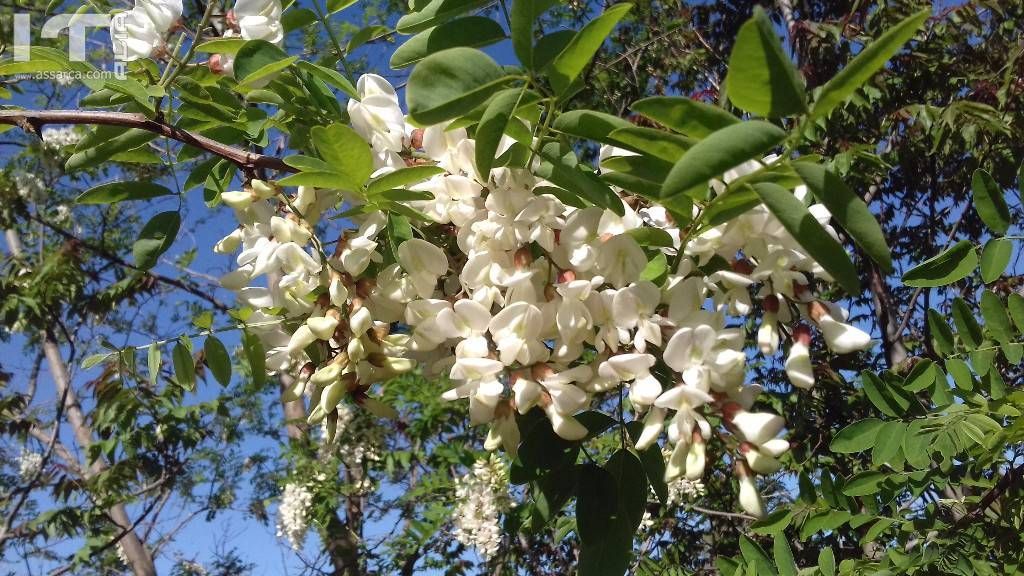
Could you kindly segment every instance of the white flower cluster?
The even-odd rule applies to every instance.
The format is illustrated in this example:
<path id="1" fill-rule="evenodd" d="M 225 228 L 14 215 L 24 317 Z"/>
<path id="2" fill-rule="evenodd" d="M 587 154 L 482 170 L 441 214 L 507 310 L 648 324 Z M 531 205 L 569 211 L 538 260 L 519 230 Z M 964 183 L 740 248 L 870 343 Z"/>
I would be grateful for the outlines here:
<path id="1" fill-rule="evenodd" d="M 683 476 L 668 484 L 668 491 L 667 504 L 672 505 L 681 505 L 685 503 L 695 501 L 702 497 L 706 494 L 706 487 L 700 479 L 690 481 Z"/>
<path id="2" fill-rule="evenodd" d="M 313 493 L 307 485 L 292 482 L 285 485 L 278 510 L 276 526 L 276 537 L 286 539 L 293 550 L 302 550 L 309 524 L 309 517 L 308 512 L 312 503 Z"/>
<path id="3" fill-rule="evenodd" d="M 500 516 L 510 505 L 506 464 L 492 453 L 487 459 L 475 462 L 471 471 L 455 481 L 456 491 L 455 495 L 456 507 L 453 514 L 455 526 L 454 537 L 462 544 L 477 551 L 485 560 L 493 557 L 499 549 L 501 536 Z"/>
<path id="4" fill-rule="evenodd" d="M 41 135 L 41 139 L 44 147 L 49 150 L 58 151 L 63 148 L 76 145 L 81 139 L 81 135 L 75 130 L 73 126 L 66 126 L 62 127 L 47 127 L 42 130 Z"/>
<path id="5" fill-rule="evenodd" d="M 395 412 L 369 396 L 371 386 L 420 365 L 425 374 L 447 374 L 457 385 L 442 395 L 447 400 L 468 399 L 472 424 L 491 424 L 485 447 L 515 454 L 520 437 L 514 413 L 541 408 L 559 437 L 581 440 L 588 431 L 573 415 L 590 406 L 593 395 L 623 386 L 644 427 L 636 447 L 647 448 L 665 434 L 671 447 L 665 479 L 701 479 L 712 429 L 707 415 L 720 414 L 741 486 L 741 505 L 749 514 L 764 514 L 752 475 L 775 473 L 790 443 L 777 437 L 785 425 L 781 416 L 752 410 L 761 386 L 745 382 L 746 336 L 735 320 L 763 309 L 756 340 L 762 354 L 775 355 L 784 339 L 790 341 L 786 370 L 793 385 L 805 389 L 815 383 L 808 346 L 815 325 L 832 351 L 843 354 L 871 346 L 870 336 L 846 322 L 846 311 L 815 296 L 815 282 L 832 280 L 763 205 L 682 241 L 680 231 L 661 205 L 623 203 L 621 213 L 598 207 L 573 208 L 544 190 L 552 185 L 526 169 L 499 167 L 480 175 L 474 163 L 475 143 L 464 128 L 440 125 L 415 130 L 407 124 L 394 89 L 385 79 L 368 74 L 358 80 L 359 99 L 347 103 L 353 128 L 372 148 L 376 178 L 425 162 L 442 170 L 411 189 L 419 193 L 403 204 L 428 218 L 415 237 L 395 242 L 385 213 L 362 209 L 364 200 L 355 191 L 299 188 L 292 193 L 258 179 L 221 199 L 234 210 L 241 226 L 216 245 L 217 253 L 237 253 L 237 268 L 221 279 L 252 312 L 248 320 L 267 348 L 267 369 L 297 374 L 293 397 L 312 387 L 310 421 L 336 426 L 338 404 L 346 397 L 376 414 L 393 417 Z M 342 203 L 353 227 L 331 233 L 333 254 L 313 232 L 325 213 Z M 675 245 L 646 249 L 637 239 L 644 228 L 661 228 Z M 768 158 L 739 167 L 710 185 L 721 194 L 727 182 L 777 161 Z M 673 267 L 653 276 L 645 274 L 652 251 L 660 250 Z M 810 212 L 826 227 L 831 216 L 822 205 L 813 205 Z M 514 142 L 506 136 L 497 152 L 502 155 Z M 611 158 L 624 152 L 605 148 L 601 157 Z"/>
<path id="6" fill-rule="evenodd" d="M 13 175 L 13 182 L 19 196 L 28 202 L 35 203 L 40 203 L 44 201 L 45 185 L 39 177 L 32 173 L 18 172 Z"/>
<path id="7" fill-rule="evenodd" d="M 182 0 L 135 0 L 135 6 L 123 16 L 123 30 L 117 22 L 111 28 L 111 36 L 115 57 L 125 61 L 132 61 L 149 57 L 163 48 L 167 34 L 177 23 L 183 12 Z"/>
<path id="8" fill-rule="evenodd" d="M 17 460 L 19 477 L 22 481 L 26 481 L 32 478 L 41 468 L 44 456 L 40 453 L 24 449 L 23 448 Z"/>

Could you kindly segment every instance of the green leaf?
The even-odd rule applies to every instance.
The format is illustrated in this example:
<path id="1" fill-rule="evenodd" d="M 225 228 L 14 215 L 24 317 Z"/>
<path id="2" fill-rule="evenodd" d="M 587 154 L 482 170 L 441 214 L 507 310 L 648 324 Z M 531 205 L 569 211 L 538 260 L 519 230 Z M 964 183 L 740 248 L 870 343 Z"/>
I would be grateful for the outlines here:
<path id="1" fill-rule="evenodd" d="M 985 323 L 986 330 L 1000 343 L 1009 343 L 1013 341 L 1011 330 L 1010 319 L 1000 297 L 991 291 L 986 290 L 982 292 L 980 300 L 980 307 Z"/>
<path id="2" fill-rule="evenodd" d="M 632 110 L 657 122 L 674 131 L 696 138 L 703 138 L 719 130 L 740 122 L 740 120 L 722 108 L 684 97 L 664 96 L 655 96 L 639 100 L 631 105 Z"/>
<path id="3" fill-rule="evenodd" d="M 972 392 L 975 387 L 974 378 L 969 367 L 966 362 L 956 358 L 946 359 L 946 368 L 953 380 L 955 385 L 960 389 L 966 392 Z"/>
<path id="4" fill-rule="evenodd" d="M 310 171 L 290 175 L 276 182 L 282 186 L 310 186 L 320 188 L 337 189 L 341 189 L 353 191 L 359 189 L 359 185 L 348 175 L 333 171 Z"/>
<path id="5" fill-rule="evenodd" d="M 266 359 L 263 345 L 258 336 L 245 330 L 242 337 L 242 345 L 246 360 L 249 366 L 254 385 L 258 388 L 263 386 L 266 381 Z"/>
<path id="6" fill-rule="evenodd" d="M 329 14 L 333 14 L 338 12 L 354 4 L 355 4 L 356 0 L 327 0 L 326 5 Z"/>
<path id="7" fill-rule="evenodd" d="M 234 62 L 234 75 L 242 84 L 250 84 L 266 78 L 286 68 L 299 59 L 295 56 L 289 57 L 287 53 L 277 46 L 265 40 L 250 40 L 238 50 Z"/>
<path id="8" fill-rule="evenodd" d="M 135 149 L 146 144 L 155 139 L 157 135 L 151 132 L 135 128 L 122 131 L 116 128 L 113 130 L 121 132 L 118 135 L 97 141 L 87 137 L 76 148 L 76 152 L 69 157 L 65 164 L 65 169 L 68 173 L 96 166 L 110 159 L 119 153 Z M 110 135 L 105 130 L 103 135 Z M 87 140 L 91 144 L 86 147 Z"/>
<path id="9" fill-rule="evenodd" d="M 1010 212 L 1005 200 L 1002 190 L 989 173 L 981 169 L 976 169 L 972 176 L 972 188 L 974 199 L 974 206 L 982 220 L 989 228 L 998 234 L 1005 234 L 1009 227 L 1011 220 Z"/>
<path id="10" fill-rule="evenodd" d="M 533 23 L 542 13 L 555 4 L 557 0 L 513 0 L 510 12 L 510 25 L 513 48 L 518 59 L 524 66 L 531 67 L 533 62 Z"/>
<path id="11" fill-rule="evenodd" d="M 874 446 L 877 439 L 877 435 L 884 422 L 875 418 L 869 418 L 851 424 L 843 428 L 832 440 L 830 444 L 830 451 L 838 453 L 854 453 L 866 450 Z"/>
<path id="12" fill-rule="evenodd" d="M 311 10 L 303 8 L 294 8 L 289 10 L 285 11 L 281 19 L 281 24 L 286 34 L 291 31 L 305 27 L 318 21 L 317 15 Z"/>
<path id="13" fill-rule="evenodd" d="M 881 490 L 881 484 L 886 480 L 887 476 L 885 473 L 875 470 L 867 470 L 855 474 L 846 479 L 843 489 L 843 493 L 848 496 L 864 496 L 874 494 Z"/>
<path id="14" fill-rule="evenodd" d="M 153 216 L 143 228 L 133 246 L 133 254 L 136 267 L 142 270 L 148 270 L 157 264 L 159 258 L 172 244 L 178 232 L 180 225 L 180 214 L 176 211 L 166 211 Z"/>
<path id="15" fill-rule="evenodd" d="M 798 567 L 796 563 L 790 546 L 785 535 L 779 534 L 774 537 L 773 544 L 773 554 L 776 566 L 780 576 L 797 576 L 798 572 Z"/>
<path id="16" fill-rule="evenodd" d="M 396 30 L 401 34 L 407 35 L 416 33 L 444 23 L 462 14 L 470 12 L 489 3 L 491 0 L 432 0 L 419 11 L 404 15 L 396 22 Z"/>
<path id="17" fill-rule="evenodd" d="M 86 357 L 81 363 L 81 367 L 83 370 L 87 370 L 101 363 L 106 361 L 114 356 L 114 353 L 98 353 Z"/>
<path id="18" fill-rule="evenodd" d="M 120 182 L 112 182 L 94 187 L 84 192 L 75 199 L 77 204 L 101 204 L 114 203 L 129 200 L 145 200 L 174 194 L 175 193 L 163 186 L 148 181 L 124 181 Z"/>
<path id="19" fill-rule="evenodd" d="M 355 86 L 344 76 L 335 70 L 328 68 L 306 61 L 301 60 L 296 63 L 296 67 L 305 72 L 323 81 L 325 84 L 333 86 L 341 90 L 352 98 L 358 99 L 358 92 Z"/>
<path id="20" fill-rule="evenodd" d="M 930 333 L 933 341 L 933 345 L 939 354 L 950 354 L 954 348 L 954 336 L 948 324 L 943 316 L 937 311 L 933 309 L 929 309 L 927 315 L 927 321 Z"/>
<path id="21" fill-rule="evenodd" d="M 866 395 L 873 405 L 886 415 L 894 418 L 898 418 L 902 416 L 902 411 L 899 407 L 886 393 L 886 388 L 884 382 L 877 376 L 873 373 L 865 370 L 861 374 L 861 382 Z"/>
<path id="22" fill-rule="evenodd" d="M 1000 278 L 1010 261 L 1012 255 L 1013 247 L 1012 241 L 1006 238 L 993 238 L 986 243 L 982 252 L 980 263 L 981 276 L 984 283 L 989 284 Z"/>
<path id="23" fill-rule="evenodd" d="M 423 182 L 437 175 L 446 172 L 443 168 L 437 166 L 427 165 L 422 165 L 404 168 L 387 173 L 376 178 L 367 185 L 367 194 L 371 195 L 397 188 L 400 188 Z"/>
<path id="24" fill-rule="evenodd" d="M 207 337 L 204 346 L 205 358 L 205 362 L 217 381 L 222 385 L 226 386 L 230 383 L 232 368 L 230 357 L 224 345 L 219 339 L 212 335 Z"/>
<path id="25" fill-rule="evenodd" d="M 318 126 L 311 129 L 310 135 L 318 153 L 322 159 L 336 171 L 342 173 L 350 179 L 349 190 L 357 190 L 366 182 L 373 170 L 373 162 L 372 153 L 367 142 L 352 129 L 342 124 L 332 124 L 326 127 Z"/>
<path id="26" fill-rule="evenodd" d="M 436 124 L 459 116 L 468 112 L 488 99 L 506 80 L 503 69 L 488 56 L 482 52 L 473 48 L 457 47 L 434 53 L 416 65 L 409 78 L 407 88 L 407 103 L 411 120 L 422 125 Z"/>
<path id="27" fill-rule="evenodd" d="M 914 287 L 936 287 L 954 283 L 970 275 L 978 265 L 979 261 L 973 245 L 968 240 L 962 240 L 939 254 L 927 260 L 905 273 L 902 279 L 904 284 Z"/>
<path id="28" fill-rule="evenodd" d="M 647 226 L 641 226 L 641 227 L 629 230 L 626 233 L 633 237 L 641 246 L 652 247 L 673 247 L 673 241 L 672 236 L 664 230 Z"/>
<path id="29" fill-rule="evenodd" d="M 159 345 L 155 341 L 148 347 L 147 360 L 147 365 L 149 377 L 149 382 L 153 387 L 157 386 L 161 364 L 161 350 Z"/>
<path id="30" fill-rule="evenodd" d="M 203 53 L 210 53 L 230 55 L 233 56 L 248 42 L 242 38 L 236 37 L 234 38 L 219 38 L 202 42 L 196 48 L 196 52 Z"/>
<path id="31" fill-rule="evenodd" d="M 503 40 L 506 36 L 498 22 L 482 16 L 469 16 L 450 21 L 419 33 L 408 40 L 394 51 L 390 60 L 390 68 L 399 69 L 412 65 L 441 50 L 457 47 L 477 47 L 489 45 Z"/>
<path id="32" fill-rule="evenodd" d="M 872 450 L 872 464 L 876 466 L 880 466 L 887 463 L 892 464 L 893 460 L 901 450 L 903 439 L 906 433 L 906 427 L 902 421 L 888 421 L 878 430 L 878 438 Z"/>
<path id="33" fill-rule="evenodd" d="M 756 574 L 767 576 L 777 576 L 777 573 L 771 560 L 761 546 L 756 541 L 741 533 L 739 542 L 741 553 L 746 562 L 756 567 Z"/>
<path id="34" fill-rule="evenodd" d="M 680 159 L 685 152 L 691 148 L 695 142 L 688 138 L 660 130 L 633 126 L 629 126 L 614 130 L 608 136 L 612 143 L 635 152 L 652 156 L 656 158 L 673 164 Z"/>
<path id="35" fill-rule="evenodd" d="M 905 377 L 903 385 L 904 390 L 914 393 L 919 392 L 932 386 L 936 377 L 936 368 L 932 360 L 920 359 L 914 366 L 909 374 Z"/>
<path id="36" fill-rule="evenodd" d="M 489 177 L 501 139 L 505 132 L 506 128 L 525 92 L 525 88 L 515 88 L 500 92 L 488 103 L 478 124 L 475 136 L 476 141 L 475 150 L 475 162 L 478 173 L 484 182 L 489 181 Z"/>
<path id="37" fill-rule="evenodd" d="M 931 14 L 930 7 L 914 14 L 887 31 L 865 48 L 841 71 L 823 86 L 811 110 L 811 117 L 822 117 L 828 115 L 831 110 L 848 98 L 877 72 L 912 37 Z"/>
<path id="38" fill-rule="evenodd" d="M 195 365 L 191 353 L 183 343 L 179 341 L 175 345 L 172 351 L 172 361 L 174 369 L 176 382 L 182 387 L 189 391 L 195 389 Z"/>
<path id="39" fill-rule="evenodd" d="M 543 146 L 539 152 L 539 156 L 545 161 L 537 170 L 538 175 L 558 186 L 580 196 L 595 205 L 609 209 L 619 215 L 624 213 L 623 203 L 613 191 L 591 172 L 581 169 L 575 155 L 571 149 L 565 149 L 556 142 L 549 142 Z"/>
<path id="40" fill-rule="evenodd" d="M 729 188 L 725 193 L 714 197 L 701 214 L 701 224 L 706 227 L 712 227 L 729 221 L 761 204 L 761 200 L 756 191 L 750 185 L 744 184 L 738 187 Z"/>
<path id="41" fill-rule="evenodd" d="M 619 3 L 610 7 L 600 16 L 587 23 L 573 38 L 569 43 L 554 59 L 547 67 L 550 81 L 556 95 L 564 96 L 575 80 L 579 77 L 621 18 L 634 6 L 629 3 Z"/>
<path id="42" fill-rule="evenodd" d="M 664 183 L 662 190 L 662 197 L 670 197 L 687 191 L 694 187 L 706 185 L 711 178 L 718 177 L 726 171 L 754 158 L 758 158 L 785 139 L 785 131 L 771 124 L 758 120 L 731 125 L 713 133 L 697 143 L 676 162 Z"/>
<path id="43" fill-rule="evenodd" d="M 753 187 L 762 201 L 808 254 L 825 268 L 849 294 L 859 294 L 860 286 L 857 271 L 845 250 L 818 222 L 799 199 L 794 196 L 792 192 L 775 183 L 757 183 Z M 714 135 L 702 142 L 710 141 Z"/>
<path id="44" fill-rule="evenodd" d="M 1018 331 L 1024 332 L 1024 297 L 1016 293 L 1011 293 L 1008 297 L 1007 306 L 1011 318 L 1016 326 Z"/>
<path id="45" fill-rule="evenodd" d="M 726 87 L 729 100 L 739 108 L 764 117 L 772 118 L 795 115 L 806 111 L 806 98 L 803 83 L 791 60 L 783 51 L 778 37 L 773 26 L 765 12 L 760 6 L 755 5 L 752 17 L 739 30 L 729 61 Z"/>
<path id="46" fill-rule="evenodd" d="M 832 215 L 871 259 L 878 263 L 885 272 L 892 272 L 891 252 L 887 244 L 883 231 L 866 204 L 847 186 L 843 180 L 821 165 L 804 162 L 795 162 L 792 166 L 816 198 L 830 211 Z"/>
<path id="47" fill-rule="evenodd" d="M 754 522 L 750 526 L 750 531 L 756 534 L 767 535 L 780 534 L 789 526 L 793 519 L 793 511 L 785 509 L 779 509 Z"/>
<path id="48" fill-rule="evenodd" d="M 972 350 L 980 347 L 983 340 L 983 335 L 982 330 L 978 323 L 975 319 L 971 308 L 963 298 L 956 297 L 952 304 L 952 316 L 954 324 L 959 335 L 966 346 Z"/>
<path id="49" fill-rule="evenodd" d="M 835 576 L 835 571 L 836 567 L 834 554 L 831 548 L 824 548 L 819 552 L 818 559 L 818 568 L 821 572 L 823 576 Z"/>
<path id="50" fill-rule="evenodd" d="M 932 464 L 930 457 L 930 450 L 931 434 L 921 431 L 927 421 L 923 419 L 913 420 L 908 427 L 907 431 L 903 438 L 903 443 L 902 448 L 908 463 L 916 469 L 928 469 Z M 941 377 L 941 385 L 945 386 L 945 376 Z"/>
<path id="51" fill-rule="evenodd" d="M 606 469 L 592 464 L 580 466 L 578 476 L 576 509 L 577 529 L 581 542 L 578 575 L 583 576 L 622 575 L 629 565 L 633 533 L 619 506 L 618 483 L 616 477 Z"/>
<path id="52" fill-rule="evenodd" d="M 283 162 L 287 165 L 302 171 L 317 172 L 333 172 L 334 168 L 329 164 L 322 160 L 314 157 L 298 154 L 284 157 Z"/>
<path id="53" fill-rule="evenodd" d="M 606 113 L 589 110 L 572 110 L 559 115 L 552 124 L 552 128 L 563 133 L 582 138 L 604 143 L 614 143 L 608 136 L 614 131 L 624 128 L 631 128 L 632 124 L 626 120 Z"/>

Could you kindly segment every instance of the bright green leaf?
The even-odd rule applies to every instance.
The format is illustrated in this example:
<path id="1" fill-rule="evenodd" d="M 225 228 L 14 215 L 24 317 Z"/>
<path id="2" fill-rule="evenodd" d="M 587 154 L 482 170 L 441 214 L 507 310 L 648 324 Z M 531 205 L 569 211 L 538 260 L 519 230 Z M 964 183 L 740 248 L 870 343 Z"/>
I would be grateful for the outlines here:
<path id="1" fill-rule="evenodd" d="M 674 131 L 696 138 L 703 138 L 719 130 L 740 122 L 740 119 L 721 108 L 685 97 L 673 96 L 655 96 L 639 100 L 631 105 L 632 110 L 657 122 Z"/>
<path id="2" fill-rule="evenodd" d="M 207 337 L 204 346 L 204 357 L 206 365 L 208 366 L 214 377 L 221 385 L 227 386 L 230 382 L 232 367 L 230 357 L 223 343 L 213 335 Z"/>
<path id="3" fill-rule="evenodd" d="M 488 56 L 482 52 L 473 48 L 457 47 L 434 53 L 417 64 L 410 75 L 407 87 L 407 102 L 411 119 L 415 122 L 424 125 L 436 124 L 454 118 L 471 110 L 488 99 L 506 80 L 503 69 Z"/>
<path id="4" fill-rule="evenodd" d="M 487 104 L 476 130 L 475 161 L 477 171 L 483 181 L 487 181 L 491 171 L 501 139 L 505 132 L 507 126 L 524 94 L 524 89 L 510 89 L 499 93 Z"/>
<path id="5" fill-rule="evenodd" d="M 803 83 L 791 60 L 783 51 L 779 39 L 771 22 L 763 9 L 755 5 L 753 15 L 740 29 L 735 41 L 729 62 L 726 87 L 729 100 L 741 109 L 768 118 L 796 115 L 806 110 L 806 98 Z"/>
<path id="6" fill-rule="evenodd" d="M 1012 241 L 1006 238 L 995 238 L 990 240 L 985 244 L 980 261 L 980 268 L 982 280 L 987 284 L 991 283 L 998 279 L 1004 272 L 1012 257 L 1013 247 Z"/>
<path id="7" fill-rule="evenodd" d="M 489 45 L 504 39 L 506 34 L 497 22 L 482 16 L 469 16 L 447 22 L 441 25 L 419 33 L 408 40 L 394 51 L 390 60 L 391 68 L 400 69 L 416 63 L 430 55 L 445 49 L 457 47 L 477 47 Z"/>
<path id="8" fill-rule="evenodd" d="M 610 7 L 600 16 L 587 23 L 574 37 L 569 43 L 554 59 L 548 66 L 549 79 L 557 96 L 564 96 L 575 80 L 579 77 L 621 18 L 632 8 L 632 4 L 626 3 L 620 3 Z"/>
<path id="9" fill-rule="evenodd" d="M 751 121 L 732 125 L 713 133 L 697 143 L 676 162 L 664 183 L 662 190 L 662 197 L 670 197 L 687 191 L 697 186 L 704 185 L 712 178 L 719 177 L 726 171 L 754 158 L 758 158 L 785 139 L 785 132 L 772 124 L 760 121 Z"/>
<path id="10" fill-rule="evenodd" d="M 173 348 L 172 353 L 172 363 L 174 368 L 175 380 L 179 385 L 187 390 L 193 390 L 195 387 L 195 368 L 194 361 L 190 352 L 186 346 L 181 342 L 177 342 Z"/>
<path id="11" fill-rule="evenodd" d="M 180 225 L 180 214 L 176 211 L 166 211 L 153 216 L 143 228 L 133 246 L 133 254 L 136 267 L 142 270 L 148 270 L 156 265 L 160 256 L 170 247 L 177 235 Z"/>
<path id="12" fill-rule="evenodd" d="M 101 204 L 114 203 L 129 200 L 145 200 L 174 194 L 172 191 L 163 186 L 148 181 L 124 181 L 120 182 L 112 182 L 94 187 L 84 192 L 75 199 L 77 204 Z"/>
<path id="13" fill-rule="evenodd" d="M 999 234 L 1005 234 L 1009 227 L 1011 220 L 1010 212 L 1005 200 L 1002 190 L 989 173 L 981 169 L 976 169 L 972 176 L 972 188 L 974 199 L 974 206 L 982 220 L 990 229 Z"/>
<path id="14" fill-rule="evenodd" d="M 979 261 L 973 245 L 968 240 L 962 240 L 939 254 L 923 262 L 903 275 L 904 284 L 914 287 L 936 287 L 954 283 L 970 275 L 978 265 Z"/>
<path id="15" fill-rule="evenodd" d="M 875 418 L 869 418 L 851 424 L 842 429 L 832 440 L 830 444 L 830 450 L 837 453 L 854 453 L 863 451 L 873 447 L 877 439 L 877 435 L 884 422 Z"/>

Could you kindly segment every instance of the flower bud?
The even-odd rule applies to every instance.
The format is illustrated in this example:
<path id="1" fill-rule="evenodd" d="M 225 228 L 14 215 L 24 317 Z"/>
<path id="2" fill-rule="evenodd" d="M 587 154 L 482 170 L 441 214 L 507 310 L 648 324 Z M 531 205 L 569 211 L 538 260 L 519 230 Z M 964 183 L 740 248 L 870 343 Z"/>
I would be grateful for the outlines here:
<path id="1" fill-rule="evenodd" d="M 322 340 L 330 340 L 334 333 L 339 323 L 339 319 L 332 317 L 325 316 L 323 317 L 312 317 L 308 318 L 306 323 L 310 330 L 317 339 Z"/>
<path id="2" fill-rule="evenodd" d="M 294 379 L 292 386 L 285 390 L 282 394 L 282 402 L 286 403 L 294 401 L 300 398 L 304 392 L 307 384 L 315 370 L 315 366 L 311 361 L 303 366 L 298 377 Z"/>
<path id="3" fill-rule="evenodd" d="M 781 463 L 773 457 L 762 453 L 755 447 L 748 443 L 740 443 L 740 451 L 746 460 L 751 470 L 759 474 L 771 474 L 777 471 L 781 468 Z"/>
<path id="4" fill-rule="evenodd" d="M 742 509 L 749 514 L 758 518 L 764 517 L 765 513 L 763 502 L 756 486 L 753 476 L 750 471 L 746 462 L 742 460 L 735 460 L 734 471 L 739 483 L 739 503 Z"/>
<path id="5" fill-rule="evenodd" d="M 794 328 L 793 339 L 785 365 L 785 371 L 791 383 L 798 388 L 807 389 L 813 387 L 815 380 L 812 363 L 810 358 L 808 346 L 811 337 L 810 330 L 807 326 L 801 325 Z"/>
<path id="6" fill-rule="evenodd" d="M 692 436 L 692 443 L 686 458 L 685 468 L 686 478 L 691 481 L 699 480 L 704 474 L 706 463 L 706 444 L 699 430 L 694 430 Z"/>
<path id="7" fill-rule="evenodd" d="M 341 375 L 342 367 L 341 363 L 332 363 L 322 367 L 310 376 L 310 382 L 317 385 L 317 386 L 324 387 L 337 381 Z"/>
<path id="8" fill-rule="evenodd" d="M 763 318 L 757 333 L 757 341 L 760 352 L 766 356 L 774 354 L 778 349 L 780 339 L 777 324 L 777 313 L 766 311 Z"/>
<path id="9" fill-rule="evenodd" d="M 642 432 L 635 446 L 637 450 L 644 450 L 655 443 L 663 430 L 663 425 L 667 410 L 663 408 L 655 406 L 650 411 L 644 421 Z"/>
<path id="10" fill-rule="evenodd" d="M 308 325 L 302 325 L 293 333 L 287 346 L 288 353 L 292 356 L 297 356 L 302 353 L 305 348 L 316 341 L 316 337 L 313 333 Z"/>

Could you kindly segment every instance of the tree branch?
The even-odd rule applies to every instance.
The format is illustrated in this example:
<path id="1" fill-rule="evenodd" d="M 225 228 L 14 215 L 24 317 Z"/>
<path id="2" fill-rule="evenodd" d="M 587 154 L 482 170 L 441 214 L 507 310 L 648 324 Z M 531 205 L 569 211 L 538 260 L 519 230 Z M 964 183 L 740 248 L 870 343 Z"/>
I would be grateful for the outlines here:
<path id="1" fill-rule="evenodd" d="M 38 127 L 48 124 L 79 124 L 120 126 L 148 131 L 209 152 L 234 163 L 245 171 L 254 171 L 258 169 L 266 169 L 284 172 L 298 172 L 278 158 L 259 154 L 236 148 L 206 137 L 178 128 L 166 123 L 148 118 L 144 114 L 117 112 L 62 110 L 45 111 L 27 110 L 2 110 L 0 114 L 0 124 L 17 126 L 30 133 L 38 133 Z"/>

